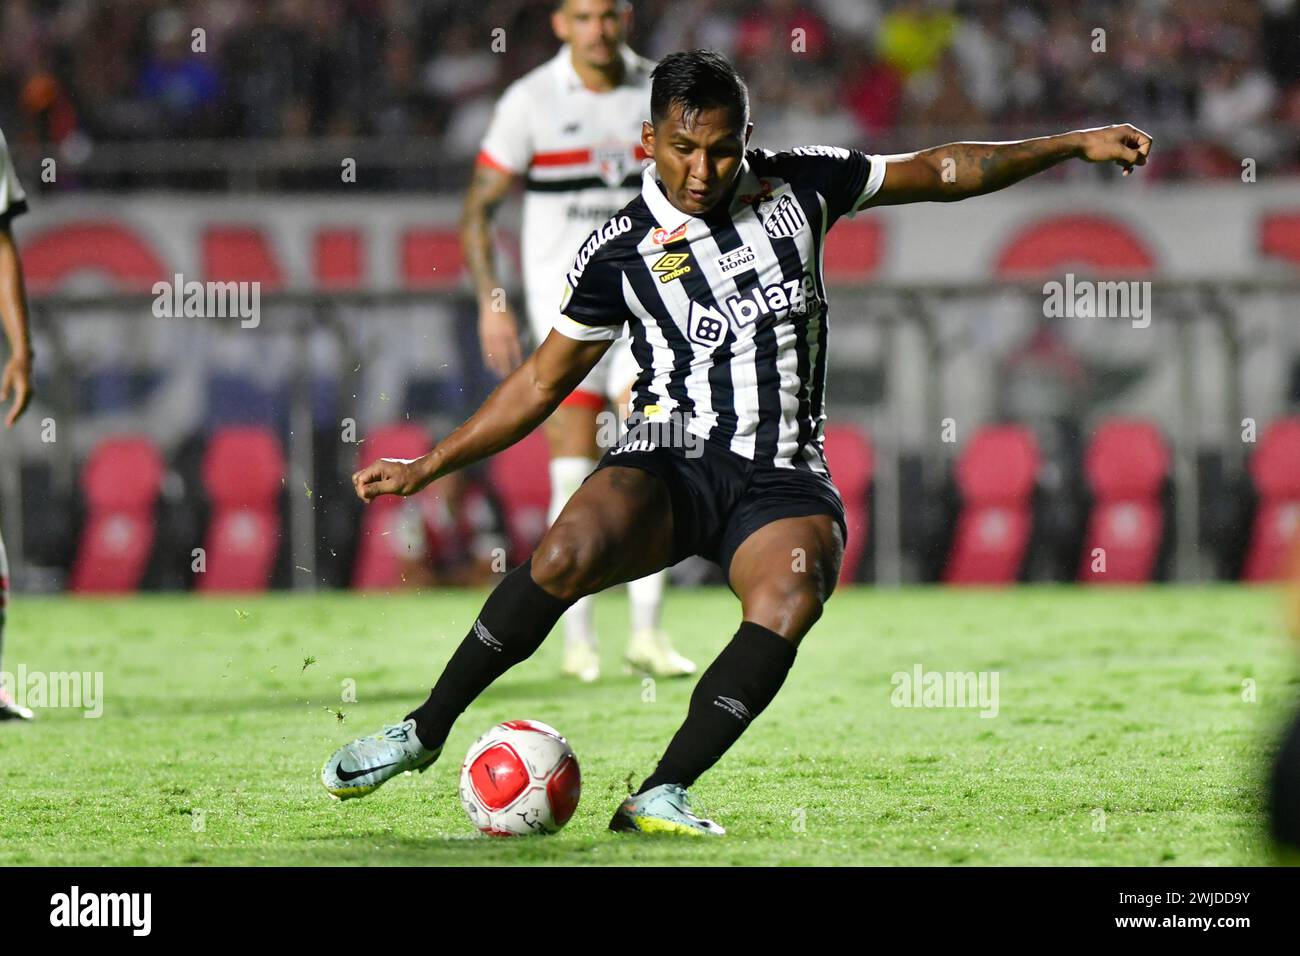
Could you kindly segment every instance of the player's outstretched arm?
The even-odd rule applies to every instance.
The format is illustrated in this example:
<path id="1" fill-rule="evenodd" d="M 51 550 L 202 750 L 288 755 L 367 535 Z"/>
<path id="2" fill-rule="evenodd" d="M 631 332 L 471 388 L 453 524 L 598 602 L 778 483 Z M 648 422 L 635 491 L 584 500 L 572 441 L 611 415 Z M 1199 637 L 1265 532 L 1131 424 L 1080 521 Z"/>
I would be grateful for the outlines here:
<path id="1" fill-rule="evenodd" d="M 12 405 L 5 419 L 6 427 L 11 427 L 25 411 L 32 397 L 31 377 L 32 369 L 32 353 L 25 293 L 21 262 L 11 231 L 7 225 L 0 225 L 0 321 L 9 345 L 9 355 L 0 372 L 0 402 L 12 400 Z"/>
<path id="2" fill-rule="evenodd" d="M 864 205 L 871 206 L 930 201 L 950 202 L 997 191 L 1069 159 L 1082 159 L 1091 162 L 1116 162 L 1128 173 L 1135 166 L 1145 165 L 1153 140 L 1146 132 L 1124 123 L 1019 141 L 951 143 L 914 153 L 886 156 L 885 175 L 879 191 Z"/>
<path id="3" fill-rule="evenodd" d="M 613 343 L 609 341 L 578 341 L 553 330 L 538 349 L 497 387 L 477 411 L 426 455 L 414 460 L 381 459 L 351 476 L 358 497 L 368 501 L 382 494 L 412 495 L 438 478 L 505 449 L 536 429 L 587 375 Z"/>

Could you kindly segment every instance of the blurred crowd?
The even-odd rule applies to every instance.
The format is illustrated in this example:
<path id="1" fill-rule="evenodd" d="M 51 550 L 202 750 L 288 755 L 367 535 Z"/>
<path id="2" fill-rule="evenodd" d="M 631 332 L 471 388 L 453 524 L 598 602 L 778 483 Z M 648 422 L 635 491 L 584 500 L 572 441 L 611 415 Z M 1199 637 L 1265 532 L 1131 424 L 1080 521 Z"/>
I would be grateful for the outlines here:
<path id="1" fill-rule="evenodd" d="M 700 45 L 728 53 L 750 81 L 761 145 L 824 142 L 887 150 L 913 148 L 954 136 L 1022 135 L 1123 119 L 1168 137 L 1152 176 L 1238 175 L 1242 156 L 1279 170 L 1300 171 L 1300 0 L 689 0 L 634 0 L 633 47 L 650 57 Z M 440 139 L 439 155 L 452 159 L 472 157 L 496 97 L 507 84 L 555 53 L 548 0 L 28 0 L 5 0 L 0 7 L 0 125 L 10 140 L 82 156 L 96 143 L 169 139 L 308 140 L 329 137 L 417 136 Z"/>

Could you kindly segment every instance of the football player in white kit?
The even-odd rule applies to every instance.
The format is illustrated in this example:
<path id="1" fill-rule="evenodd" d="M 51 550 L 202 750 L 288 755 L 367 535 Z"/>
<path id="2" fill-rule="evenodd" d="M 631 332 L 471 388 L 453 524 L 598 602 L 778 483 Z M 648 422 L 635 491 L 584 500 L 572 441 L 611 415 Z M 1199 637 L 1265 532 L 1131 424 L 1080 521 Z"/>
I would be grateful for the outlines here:
<path id="1" fill-rule="evenodd" d="M 525 302 L 535 345 L 546 339 L 559 312 L 567 271 L 588 234 L 638 193 L 644 156 L 640 143 L 641 124 L 649 115 L 650 73 L 655 64 L 633 52 L 624 42 L 632 11 L 627 0 L 560 0 L 552 16 L 552 27 L 563 45 L 555 57 L 513 83 L 498 102 L 478 156 L 461 223 L 462 242 L 479 306 L 479 332 L 485 361 L 496 374 L 507 376 L 522 360 L 517 321 L 506 300 L 493 262 L 491 216 L 520 176 L 524 178 L 522 249 Z M 623 411 L 638 370 L 627 337 L 618 342 L 545 424 L 550 453 L 551 501 L 548 518 L 552 524 L 568 500 L 595 467 L 602 454 L 599 414 L 611 404 Z M 626 658 L 632 665 L 660 677 L 693 674 L 696 665 L 675 651 L 659 623 L 666 570 L 628 584 L 632 621 Z M 590 683 L 600 676 L 592 598 L 587 596 L 565 613 L 564 673 Z"/>
<path id="2" fill-rule="evenodd" d="M 21 263 L 10 227 L 12 219 L 27 209 L 25 195 L 15 173 L 3 134 L 0 132 L 0 319 L 9 347 L 9 357 L 0 368 L 0 402 L 12 400 L 12 405 L 4 417 L 5 427 L 12 427 L 28 406 L 31 398 L 32 354 Z M 0 655 L 3 651 L 5 622 L 9 593 L 9 571 L 3 538 L 0 534 Z M 0 721 L 33 719 L 33 712 L 14 700 L 6 687 L 0 684 Z"/>

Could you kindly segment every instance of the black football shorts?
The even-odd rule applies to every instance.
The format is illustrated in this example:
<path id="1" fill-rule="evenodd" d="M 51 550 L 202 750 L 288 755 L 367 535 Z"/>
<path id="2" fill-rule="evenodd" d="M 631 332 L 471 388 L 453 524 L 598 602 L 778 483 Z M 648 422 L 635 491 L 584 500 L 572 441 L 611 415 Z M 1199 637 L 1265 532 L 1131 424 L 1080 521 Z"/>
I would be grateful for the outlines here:
<path id="1" fill-rule="evenodd" d="M 611 467 L 633 467 L 653 474 L 664 480 L 671 498 L 674 531 L 672 564 L 694 554 L 716 562 L 727 574 L 732 557 L 746 538 L 767 524 L 783 518 L 824 514 L 835 518 L 847 544 L 847 529 L 841 496 L 828 476 L 809 471 L 759 464 L 714 443 L 692 437 L 690 444 L 680 439 L 680 432 L 666 444 L 637 437 L 634 430 L 602 457 L 595 471 Z"/>

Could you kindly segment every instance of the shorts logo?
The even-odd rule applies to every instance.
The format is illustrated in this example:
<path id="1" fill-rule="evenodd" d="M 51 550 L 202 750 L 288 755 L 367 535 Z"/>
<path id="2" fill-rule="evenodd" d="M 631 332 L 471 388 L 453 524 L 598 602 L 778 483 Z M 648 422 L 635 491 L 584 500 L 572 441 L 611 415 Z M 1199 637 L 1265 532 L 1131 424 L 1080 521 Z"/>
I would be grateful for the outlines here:
<path id="1" fill-rule="evenodd" d="M 790 195 L 786 194 L 778 199 L 763 220 L 765 230 L 771 238 L 788 238 L 806 227 L 807 223 L 801 209 Z"/>
<path id="2" fill-rule="evenodd" d="M 647 452 L 655 450 L 657 444 L 646 439 L 637 439 L 621 445 L 618 447 L 610 450 L 609 454 L 612 456 L 621 454 L 627 452 Z"/>
<path id="3" fill-rule="evenodd" d="M 714 701 L 714 705 L 726 711 L 746 723 L 747 723 L 753 718 L 744 703 L 736 699 L 719 695 Z"/>
<path id="4" fill-rule="evenodd" d="M 716 266 L 723 276 L 744 268 L 756 261 L 756 256 L 752 248 L 748 244 L 727 253 L 716 260 Z"/>
<path id="5" fill-rule="evenodd" d="M 664 253 L 651 267 L 652 271 L 659 273 L 659 281 L 663 284 L 678 278 L 690 272 L 692 267 L 688 262 L 689 258 L 689 252 L 675 252 L 673 253 Z"/>
<path id="6" fill-rule="evenodd" d="M 688 226 L 688 222 L 684 222 L 671 231 L 660 228 L 656 228 L 652 234 L 652 241 L 657 244 L 662 245 L 666 245 L 683 237 L 686 233 Z"/>
<path id="7" fill-rule="evenodd" d="M 692 299 L 688 322 L 688 337 L 692 342 L 707 347 L 717 346 L 725 339 L 728 328 L 728 321 L 726 316 L 716 309 L 703 305 Z"/>

